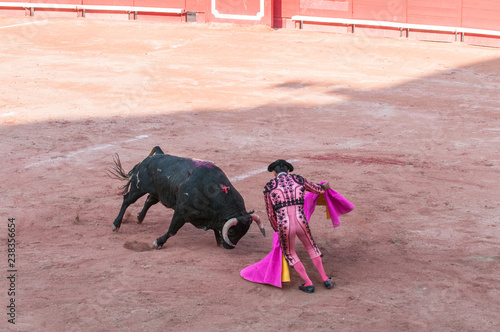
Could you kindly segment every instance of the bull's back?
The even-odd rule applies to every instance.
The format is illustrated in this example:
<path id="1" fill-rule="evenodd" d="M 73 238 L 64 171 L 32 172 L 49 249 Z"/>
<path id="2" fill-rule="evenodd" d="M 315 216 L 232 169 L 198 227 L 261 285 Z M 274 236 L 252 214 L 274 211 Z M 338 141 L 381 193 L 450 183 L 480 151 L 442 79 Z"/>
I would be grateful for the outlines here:
<path id="1" fill-rule="evenodd" d="M 193 163 L 191 159 L 164 154 L 149 156 L 143 163 L 145 166 L 148 176 L 151 180 L 154 193 L 161 202 L 167 207 L 174 208 L 178 199 L 179 189 L 184 182 L 190 177 L 194 167 Z"/>
<path id="2" fill-rule="evenodd" d="M 238 216 L 245 212 L 245 208 L 243 198 L 232 185 L 223 171 L 213 163 L 168 155 L 155 155 L 150 157 L 148 169 L 148 173 L 153 180 L 157 196 L 165 206 L 176 209 L 177 212 L 182 213 L 186 220 L 197 226 L 197 224 L 204 225 L 207 220 L 220 220 Z"/>
<path id="3" fill-rule="evenodd" d="M 158 197 L 166 206 L 174 208 L 178 199 L 189 201 L 196 198 L 197 200 L 210 201 L 214 199 L 220 192 L 232 187 L 224 172 L 214 164 L 210 162 L 196 160 L 164 154 L 165 155 L 154 155 L 146 159 L 147 168 L 147 172 L 152 181 Z"/>
<path id="4" fill-rule="evenodd" d="M 208 164 L 204 165 L 199 165 L 193 172 L 189 180 L 181 188 L 181 194 L 191 197 L 192 199 L 181 202 L 180 206 L 191 215 L 186 217 L 196 226 L 198 221 L 202 225 L 207 221 L 215 223 L 218 221 L 225 221 L 231 218 L 243 215 L 246 212 L 243 198 L 231 183 L 223 171 L 213 164 Z"/>

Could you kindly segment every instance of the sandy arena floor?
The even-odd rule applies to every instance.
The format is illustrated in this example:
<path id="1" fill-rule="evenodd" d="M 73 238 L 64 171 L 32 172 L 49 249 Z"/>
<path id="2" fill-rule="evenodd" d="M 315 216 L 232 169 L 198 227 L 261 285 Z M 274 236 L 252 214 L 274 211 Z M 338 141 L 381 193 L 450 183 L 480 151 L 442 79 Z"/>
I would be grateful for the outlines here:
<path id="1" fill-rule="evenodd" d="M 500 95 L 500 50 L 457 44 L 423 42 L 229 25 L 168 24 L 77 19 L 34 20 L 19 18 L 0 20 L 0 126 L 2 169 L 0 177 L 1 259 L 0 299 L 3 312 L 0 327 L 15 331 L 500 331 Z M 118 192 L 122 183 L 106 176 L 114 154 L 118 152 L 127 171 L 157 144 L 167 153 L 212 161 L 222 168 L 245 199 L 247 210 L 257 210 L 271 235 L 261 191 L 271 175 L 263 170 L 275 158 L 295 160 L 296 172 L 313 181 L 330 180 L 331 186 L 357 206 L 353 212 L 343 217 L 341 226 L 333 230 L 322 206 L 311 218 L 312 233 L 324 254 L 324 266 L 337 283 L 336 289 L 326 290 L 301 244 L 297 251 L 317 288 L 313 295 L 297 290 L 302 281 L 295 271 L 283 289 L 248 282 L 240 277 L 239 270 L 263 258 L 271 250 L 271 236 L 263 238 L 255 225 L 233 251 L 217 247 L 212 233 L 187 225 L 160 250 L 150 250 L 150 244 L 167 230 L 173 211 L 156 204 L 141 225 L 134 222 L 145 197 L 129 208 L 119 234 L 110 230 L 122 202 Z M 15 297 L 8 294 L 8 218 L 15 218 L 16 260 Z M 15 325 L 8 323 L 10 298 L 15 298 Z"/>

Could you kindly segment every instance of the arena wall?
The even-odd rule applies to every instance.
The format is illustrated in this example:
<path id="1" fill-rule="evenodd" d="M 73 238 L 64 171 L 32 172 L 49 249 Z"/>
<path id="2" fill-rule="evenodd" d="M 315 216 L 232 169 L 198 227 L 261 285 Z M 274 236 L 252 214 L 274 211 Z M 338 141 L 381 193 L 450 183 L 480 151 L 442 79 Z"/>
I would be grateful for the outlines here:
<path id="1" fill-rule="evenodd" d="M 297 28 L 372 36 L 376 36 L 452 42 L 461 41 L 472 44 L 492 46 L 500 46 L 500 1 L 494 0 L 57 0 L 30 0 L 22 2 L 11 0 L 0 0 L 0 16 L 71 17 L 155 20 L 175 22 L 222 23 L 265 25 L 275 28 Z M 320 20 L 329 18 L 353 20 L 358 24 L 300 21 L 293 19 L 299 16 L 313 17 Z M 444 31 L 414 27 L 417 25 L 432 27 L 447 27 L 460 29 Z M 497 32 L 492 34 L 476 33 L 472 29 L 489 30 Z M 174 10 L 174 12 L 163 12 L 149 8 Z M 384 24 L 359 24 L 361 21 L 374 22 Z"/>
<path id="2" fill-rule="evenodd" d="M 297 28 L 298 22 L 292 18 L 298 15 L 319 18 L 337 18 L 349 20 L 362 20 L 379 22 L 398 23 L 402 25 L 420 25 L 434 27 L 441 27 L 477 29 L 500 31 L 500 1 L 492 0 L 278 0 L 274 1 L 275 16 L 273 21 L 276 28 Z M 445 41 L 453 42 L 459 40 L 467 43 L 491 46 L 500 46 L 500 35 L 474 34 L 474 31 L 464 33 L 449 31 L 432 31 L 418 28 L 404 29 L 376 25 L 361 25 L 314 22 L 302 22 L 301 27 L 305 29 L 346 33 L 354 33 L 360 35 L 394 37 L 403 37 L 422 40 Z"/>

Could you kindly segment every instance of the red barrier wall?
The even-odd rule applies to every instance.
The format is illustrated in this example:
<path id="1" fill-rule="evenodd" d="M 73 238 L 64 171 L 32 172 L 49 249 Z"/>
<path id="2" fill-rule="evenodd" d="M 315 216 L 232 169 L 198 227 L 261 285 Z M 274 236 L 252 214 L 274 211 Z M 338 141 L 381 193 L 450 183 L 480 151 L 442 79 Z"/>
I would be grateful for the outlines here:
<path id="1" fill-rule="evenodd" d="M 292 16 L 297 15 L 368 20 L 481 29 L 500 31 L 500 1 L 496 0 L 24 0 L 28 2 L 39 2 L 61 4 L 76 4 L 176 8 L 184 9 L 189 15 L 149 13 L 139 13 L 139 19 L 167 19 L 178 22 L 185 21 L 187 17 L 200 23 L 217 22 L 243 24 L 261 24 L 278 28 L 295 28 L 296 24 L 291 20 Z M 409 34 L 409 38 L 450 41 L 454 41 L 456 37 L 453 33 L 432 32 L 420 30 L 414 30 Z M 401 33 L 398 29 L 356 26 L 355 33 L 366 35 L 400 37 Z M 347 33 L 353 32 L 351 27 L 345 25 L 306 23 L 303 28 Z M 500 46 L 500 38 L 466 34 L 464 42 L 486 45 Z M 76 17 L 75 12 L 71 10 L 37 9 L 35 15 L 56 16 L 62 15 Z M 88 11 L 86 17 L 101 16 L 124 19 L 131 19 L 128 13 Z M 0 16 L 30 15 L 28 11 L 21 8 L 11 9 L 0 8 Z M 0 0 L 0 2 L 17 2 L 20 0 Z"/>
<path id="2" fill-rule="evenodd" d="M 344 18 L 428 25 L 458 27 L 492 30 L 500 31 L 500 1 L 496 0 L 275 0 L 274 5 L 275 12 L 274 27 L 279 28 L 296 28 L 296 23 L 290 20 L 293 15 L 311 16 L 331 18 Z M 414 30 L 408 36 L 413 39 L 424 39 L 440 41 L 455 41 L 456 36 L 452 33 L 434 32 L 419 30 Z M 363 35 L 400 37 L 402 32 L 397 29 L 360 26 L 356 26 L 355 33 Z M 341 32 L 345 33 L 352 32 L 352 27 L 338 24 L 332 24 L 310 23 L 304 22 L 304 29 L 326 31 Z M 500 46 L 500 38 L 466 34 L 464 41 L 469 43 L 494 46 Z"/>
<path id="3" fill-rule="evenodd" d="M 379 1 L 381 0 L 358 0 L 353 2 L 353 18 L 357 19 L 372 20 L 382 21 L 399 22 L 406 22 L 406 15 L 405 0 Z"/>
<path id="4" fill-rule="evenodd" d="M 82 0 L 66 0 L 62 1 L 58 0 L 59 1 L 49 0 L 36 0 L 26 1 L 8 0 L 6 1 L 2 0 L 2 2 L 21 2 L 38 3 L 61 4 L 59 3 L 69 4 L 82 4 Z"/>
<path id="5" fill-rule="evenodd" d="M 221 22 L 241 24 L 262 24 L 272 26 L 273 14 L 273 0 L 210 0 L 210 11 L 207 17 L 207 21 L 212 22 Z"/>
<path id="6" fill-rule="evenodd" d="M 463 0 L 462 15 L 462 26 L 464 27 L 485 29 L 496 30 L 500 30 L 500 1 L 496 0 L 484 0 L 480 1 L 474 0 Z"/>
<path id="7" fill-rule="evenodd" d="M 149 7 L 170 8 L 185 8 L 186 4 L 186 0 L 132 0 L 134 6 L 143 7 Z M 103 0 L 91 0 L 98 2 Z M 116 1 L 120 2 L 117 0 L 107 0 L 110 1 Z M 87 1 L 89 0 L 85 0 L 83 1 Z"/>
<path id="8" fill-rule="evenodd" d="M 327 0 L 299 0 L 300 8 L 299 15 L 317 16 L 324 15 L 329 17 L 348 18 L 352 18 L 353 0 L 341 0 L 337 1 Z"/>
<path id="9" fill-rule="evenodd" d="M 461 25 L 461 4 L 462 0 L 407 0 L 407 23 L 447 26 L 453 26 L 457 27 Z"/>

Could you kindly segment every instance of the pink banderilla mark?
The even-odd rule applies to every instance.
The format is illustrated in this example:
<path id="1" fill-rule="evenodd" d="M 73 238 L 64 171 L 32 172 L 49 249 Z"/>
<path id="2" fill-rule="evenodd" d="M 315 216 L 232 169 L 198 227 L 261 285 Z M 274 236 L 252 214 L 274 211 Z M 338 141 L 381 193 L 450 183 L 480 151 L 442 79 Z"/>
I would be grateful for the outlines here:
<path id="1" fill-rule="evenodd" d="M 230 188 L 230 187 L 222 185 L 221 186 L 222 191 L 226 194 L 229 192 Z"/>
<path id="2" fill-rule="evenodd" d="M 215 165 L 211 162 L 199 160 L 193 159 L 193 161 L 196 167 L 204 167 L 213 168 L 214 166 Z"/>

